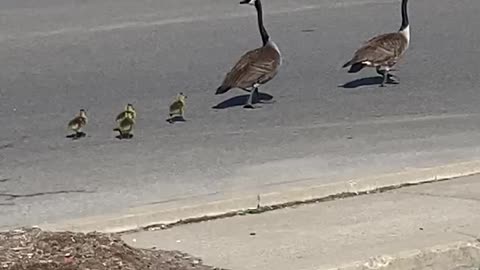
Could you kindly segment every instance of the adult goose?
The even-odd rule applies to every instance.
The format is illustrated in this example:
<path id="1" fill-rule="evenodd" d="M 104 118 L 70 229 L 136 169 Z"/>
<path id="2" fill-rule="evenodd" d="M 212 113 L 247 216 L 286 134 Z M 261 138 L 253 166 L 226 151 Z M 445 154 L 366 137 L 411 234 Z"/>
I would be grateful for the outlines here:
<path id="1" fill-rule="evenodd" d="M 263 44 L 262 47 L 249 51 L 242 56 L 234 66 L 226 75 L 221 85 L 217 89 L 215 94 L 217 95 L 225 93 L 233 88 L 239 88 L 251 93 L 244 107 L 245 108 L 254 108 L 252 104 L 254 95 L 258 94 L 258 88 L 275 77 L 282 63 L 282 57 L 278 47 L 270 38 L 263 24 L 263 15 L 262 4 L 260 0 L 244 0 L 239 3 L 254 5 L 257 11 L 258 25 Z"/>
<path id="2" fill-rule="evenodd" d="M 356 51 L 352 59 L 343 65 L 343 68 L 350 66 L 349 73 L 355 73 L 366 67 L 375 67 L 378 74 L 382 75 L 383 80 L 380 86 L 384 87 L 388 79 L 395 83 L 398 83 L 398 79 L 395 80 L 393 75 L 389 73 L 400 58 L 404 54 L 408 47 L 410 42 L 410 29 L 407 6 L 409 0 L 402 0 L 401 8 L 402 22 L 401 26 L 398 32 L 383 34 L 375 37 L 366 42 L 363 46 Z"/>

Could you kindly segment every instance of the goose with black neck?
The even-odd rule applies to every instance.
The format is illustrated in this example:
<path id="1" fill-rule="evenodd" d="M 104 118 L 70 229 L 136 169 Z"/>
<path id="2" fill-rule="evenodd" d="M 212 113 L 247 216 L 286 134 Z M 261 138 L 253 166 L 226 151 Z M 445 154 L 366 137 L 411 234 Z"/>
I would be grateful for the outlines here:
<path id="1" fill-rule="evenodd" d="M 241 57 L 230 71 L 226 75 L 221 85 L 217 89 L 215 94 L 217 95 L 225 93 L 231 89 L 238 88 L 251 93 L 244 107 L 245 108 L 255 108 L 253 105 L 254 95 L 258 95 L 258 88 L 273 79 L 277 74 L 282 62 L 282 57 L 279 48 L 271 39 L 263 23 L 263 12 L 261 0 L 245 0 L 239 3 L 244 4 L 254 5 L 257 11 L 257 18 L 259 30 L 262 41 L 262 46 L 256 49 L 247 52 Z"/>
<path id="2" fill-rule="evenodd" d="M 401 7 L 402 23 L 400 29 L 396 32 L 379 35 L 369 40 L 360 48 L 355 53 L 351 60 L 344 64 L 343 68 L 350 66 L 349 73 L 357 73 L 365 67 L 375 67 L 378 74 L 382 75 L 382 82 L 380 86 L 384 87 L 387 81 L 398 84 L 398 80 L 390 72 L 409 47 L 410 41 L 410 28 L 407 4 L 408 6 L 408 0 L 402 0 Z"/>

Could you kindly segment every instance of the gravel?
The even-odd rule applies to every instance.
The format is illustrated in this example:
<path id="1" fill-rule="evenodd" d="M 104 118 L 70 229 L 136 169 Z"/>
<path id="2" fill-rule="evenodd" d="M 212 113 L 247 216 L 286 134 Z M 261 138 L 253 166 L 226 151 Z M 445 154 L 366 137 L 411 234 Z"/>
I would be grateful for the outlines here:
<path id="1" fill-rule="evenodd" d="M 167 270 L 222 270 L 214 267 L 204 265 L 201 259 L 178 251 L 169 251 L 149 249 L 139 249 L 131 247 L 122 241 L 118 235 L 94 232 L 90 233 L 58 232 L 50 232 L 35 228 L 22 228 L 5 232 L 0 232 L 0 269 L 17 270 L 91 270 L 111 269 L 134 270 L 146 269 Z"/>

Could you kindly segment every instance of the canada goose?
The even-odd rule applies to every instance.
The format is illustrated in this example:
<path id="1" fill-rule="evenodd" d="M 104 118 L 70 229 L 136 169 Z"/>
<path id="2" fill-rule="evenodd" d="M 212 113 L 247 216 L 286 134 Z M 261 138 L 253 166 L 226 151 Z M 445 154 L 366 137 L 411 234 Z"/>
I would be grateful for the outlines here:
<path id="1" fill-rule="evenodd" d="M 258 25 L 263 44 L 262 47 L 249 51 L 243 55 L 229 72 L 227 73 L 221 86 L 218 87 L 215 94 L 222 94 L 233 88 L 238 88 L 250 92 L 249 99 L 243 108 L 254 108 L 252 104 L 254 95 L 258 93 L 258 87 L 266 83 L 275 77 L 282 63 L 282 57 L 278 47 L 270 38 L 263 24 L 263 14 L 262 5 L 260 0 L 244 0 L 239 3 L 254 5 L 257 11 Z"/>
<path id="2" fill-rule="evenodd" d="M 127 138 L 129 139 L 133 137 L 132 131 L 135 124 L 135 121 L 133 117 L 133 114 L 129 113 L 128 114 L 127 113 L 123 119 L 121 119 L 117 120 L 118 125 L 119 126 L 113 130 L 119 132 L 119 134 L 118 138 L 121 139 Z"/>
<path id="3" fill-rule="evenodd" d="M 408 0 L 402 0 L 401 8 L 402 22 L 401 26 L 398 32 L 383 34 L 375 37 L 369 40 L 360 48 L 356 51 L 352 59 L 343 65 L 343 68 L 350 66 L 349 73 L 355 73 L 366 67 L 375 67 L 378 74 L 382 75 L 383 79 L 380 86 L 384 87 L 388 79 L 392 80 L 393 82 L 398 83 L 398 80 L 393 80 L 393 75 L 389 73 L 400 58 L 404 54 L 408 47 L 410 42 L 410 29 L 407 6 Z"/>
<path id="4" fill-rule="evenodd" d="M 184 114 L 186 103 L 186 98 L 188 97 L 181 92 L 177 96 L 170 106 L 169 109 L 169 115 L 170 117 L 167 121 L 171 123 L 175 122 L 174 121 L 174 115 L 178 115 L 178 117 L 182 120 L 184 120 Z"/>
<path id="5" fill-rule="evenodd" d="M 80 109 L 79 114 L 68 123 L 68 128 L 75 132 L 76 133 L 67 137 L 73 137 L 71 138 L 77 139 L 86 135 L 85 133 L 80 130 L 85 127 L 87 123 L 88 120 L 85 109 Z"/>
<path id="6" fill-rule="evenodd" d="M 126 117 L 127 114 L 131 114 L 132 115 L 132 119 L 135 119 L 136 117 L 136 112 L 132 104 L 128 103 L 125 107 L 125 110 L 117 115 L 116 120 L 117 122 L 121 120 Z"/>

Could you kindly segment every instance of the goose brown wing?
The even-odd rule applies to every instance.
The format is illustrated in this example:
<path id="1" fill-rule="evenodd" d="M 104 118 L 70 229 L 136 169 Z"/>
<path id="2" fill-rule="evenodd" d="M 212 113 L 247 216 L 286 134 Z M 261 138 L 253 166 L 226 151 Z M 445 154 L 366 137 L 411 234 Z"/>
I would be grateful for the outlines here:
<path id="1" fill-rule="evenodd" d="M 406 40 L 401 34 L 397 33 L 389 33 L 387 34 L 380 35 L 369 40 L 359 49 L 356 52 L 351 62 L 354 63 L 366 62 L 367 61 L 373 64 L 391 64 L 395 63 L 397 59 L 401 54 L 404 50 L 406 46 Z"/>
<path id="2" fill-rule="evenodd" d="M 250 88 L 256 83 L 265 83 L 274 77 L 277 71 L 279 62 L 279 54 L 272 48 L 266 47 L 262 47 L 245 53 L 226 76 L 222 85 L 226 86 L 244 88 Z"/>

